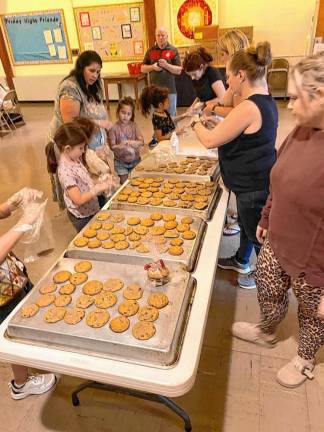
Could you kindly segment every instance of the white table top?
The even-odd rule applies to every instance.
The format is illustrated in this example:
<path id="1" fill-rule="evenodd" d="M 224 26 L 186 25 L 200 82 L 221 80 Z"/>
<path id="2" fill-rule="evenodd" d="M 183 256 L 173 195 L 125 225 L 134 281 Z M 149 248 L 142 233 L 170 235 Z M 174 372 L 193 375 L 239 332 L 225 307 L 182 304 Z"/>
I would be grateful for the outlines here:
<path id="1" fill-rule="evenodd" d="M 169 369 L 162 369 L 102 358 L 89 355 L 64 351 L 49 347 L 25 344 L 8 340 L 4 335 L 8 322 L 15 311 L 0 325 L 0 360 L 12 363 L 20 364 L 67 375 L 98 381 L 124 387 L 131 388 L 172 397 L 182 396 L 193 387 L 196 376 L 214 282 L 218 252 L 228 200 L 228 192 L 224 189 L 212 219 L 208 224 L 207 230 L 197 266 L 193 276 L 197 281 L 196 291 L 179 359 L 175 366 Z"/>

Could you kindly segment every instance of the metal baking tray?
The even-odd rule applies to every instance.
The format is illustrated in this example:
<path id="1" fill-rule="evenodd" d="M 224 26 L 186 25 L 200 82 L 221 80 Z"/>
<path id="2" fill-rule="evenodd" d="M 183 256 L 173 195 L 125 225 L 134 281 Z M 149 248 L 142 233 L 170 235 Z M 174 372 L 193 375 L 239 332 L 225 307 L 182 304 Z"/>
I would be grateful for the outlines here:
<path id="1" fill-rule="evenodd" d="M 192 156 L 165 154 L 158 152 L 151 153 L 139 163 L 131 173 L 131 178 L 142 176 L 145 177 L 158 177 L 162 176 L 166 178 L 178 177 L 181 181 L 214 181 L 220 176 L 220 169 L 218 160 L 214 158 L 201 156 Z M 175 163 L 179 164 L 189 158 L 193 161 L 210 162 L 214 165 L 207 170 L 207 174 L 189 173 L 177 173 L 175 172 L 169 173 L 164 170 L 155 170 L 161 164 Z"/>
<path id="2" fill-rule="evenodd" d="M 222 189 L 216 180 L 212 195 L 210 195 L 207 207 L 202 210 L 198 210 L 194 208 L 190 208 L 186 209 L 178 207 L 167 207 L 162 205 L 154 206 L 149 204 L 145 205 L 137 204 L 138 203 L 119 202 L 117 199 L 118 195 L 123 193 L 123 189 L 127 187 L 131 188 L 135 191 L 137 191 L 137 187 L 130 184 L 130 180 L 127 180 L 119 190 L 113 197 L 111 202 L 108 208 L 123 211 L 131 210 L 132 211 L 143 211 L 152 213 L 155 212 L 162 212 L 166 213 L 171 212 L 187 216 L 198 217 L 206 221 L 211 219 L 213 213 L 216 207 L 222 193 Z M 164 177 L 161 174 L 160 177 Z"/>
<path id="3" fill-rule="evenodd" d="M 155 321 L 156 333 L 151 339 L 142 341 L 135 339 L 131 333 L 131 329 L 137 321 L 137 316 L 130 317 L 130 328 L 123 333 L 113 333 L 107 324 L 101 328 L 93 329 L 86 324 L 86 316 L 77 325 L 69 325 L 62 321 L 52 324 L 47 323 L 43 320 L 43 316 L 48 307 L 41 308 L 35 316 L 30 318 L 21 318 L 19 309 L 9 322 L 7 332 L 7 337 L 14 340 L 35 345 L 42 345 L 67 351 L 78 352 L 128 362 L 151 365 L 159 368 L 172 367 L 178 359 L 187 320 L 194 294 L 195 280 L 177 263 L 172 263 L 168 265 L 170 272 L 170 282 L 161 287 L 153 287 L 148 281 L 143 266 L 134 263 L 120 264 L 113 262 L 102 262 L 92 261 L 92 268 L 88 273 L 89 279 L 96 279 L 103 281 L 109 278 L 121 278 L 125 284 L 125 288 L 128 284 L 136 283 L 142 286 L 145 295 L 137 302 L 142 306 L 146 305 L 148 296 L 152 292 L 163 292 L 169 297 L 169 305 L 159 311 L 159 318 Z M 60 270 L 68 270 L 73 272 L 74 266 L 79 260 L 64 258 L 55 264 L 51 270 L 45 275 L 29 294 L 25 304 L 33 303 L 40 295 L 38 288 L 45 283 L 52 281 L 53 274 Z M 118 300 L 116 305 L 108 309 L 111 319 L 118 314 L 118 304 L 124 300 L 122 290 L 115 292 Z M 72 303 L 67 307 L 74 306 L 77 297 L 83 292 L 80 284 L 72 295 Z M 85 310 L 86 314 L 96 307 L 91 306 Z"/>
<path id="4" fill-rule="evenodd" d="M 185 252 L 181 255 L 173 255 L 163 251 L 165 244 L 160 247 L 154 243 L 154 236 L 144 236 L 144 240 L 139 240 L 151 250 L 147 253 L 141 253 L 129 248 L 124 250 L 98 248 L 78 247 L 74 245 L 73 240 L 69 245 L 65 253 L 65 257 L 93 260 L 118 262 L 127 264 L 130 262 L 143 265 L 152 260 L 162 259 L 167 262 L 178 262 L 182 264 L 184 269 L 190 272 L 194 270 L 203 240 L 206 228 L 206 224 L 201 218 L 193 217 L 193 222 L 190 227 L 197 234 L 194 240 L 183 240 L 182 246 Z M 115 223 L 115 226 L 130 227 L 127 223 L 127 219 L 132 216 L 137 216 L 140 218 L 148 218 L 151 212 L 127 211 L 122 211 L 125 218 L 122 222 Z M 112 216 L 104 222 L 109 222 L 114 215 L 121 212 L 117 210 L 104 210 L 99 213 L 107 213 Z M 169 212 L 177 216 L 176 220 L 179 223 L 182 216 L 173 211 Z M 163 226 L 164 220 L 155 221 L 155 226 Z M 97 221 L 95 216 L 84 229 L 90 226 L 93 222 Z M 96 232 L 101 232 L 105 230 L 100 229 Z M 78 236 L 82 236 L 82 231 Z M 172 239 L 167 239 L 167 243 Z M 167 212 L 161 212 L 162 214 Z"/>

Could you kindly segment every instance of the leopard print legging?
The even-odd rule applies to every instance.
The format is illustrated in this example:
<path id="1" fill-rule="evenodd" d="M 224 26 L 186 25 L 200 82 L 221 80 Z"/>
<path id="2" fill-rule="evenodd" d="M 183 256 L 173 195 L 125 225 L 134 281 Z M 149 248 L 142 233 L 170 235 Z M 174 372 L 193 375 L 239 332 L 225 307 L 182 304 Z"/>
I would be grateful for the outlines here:
<path id="1" fill-rule="evenodd" d="M 291 287 L 297 299 L 298 303 L 299 337 L 298 355 L 307 360 L 312 360 L 320 347 L 324 345 L 324 320 L 317 317 L 317 311 L 322 296 L 324 296 L 324 287 L 316 287 L 309 285 L 306 281 L 302 272 L 297 279 L 293 279 L 288 276 L 276 258 L 274 252 L 271 248 L 268 240 L 266 240 L 259 254 L 258 259 L 255 277 L 257 286 L 257 293 L 261 314 L 260 328 L 267 334 L 271 334 L 275 332 L 276 328 L 285 316 L 288 308 L 288 290 Z"/>

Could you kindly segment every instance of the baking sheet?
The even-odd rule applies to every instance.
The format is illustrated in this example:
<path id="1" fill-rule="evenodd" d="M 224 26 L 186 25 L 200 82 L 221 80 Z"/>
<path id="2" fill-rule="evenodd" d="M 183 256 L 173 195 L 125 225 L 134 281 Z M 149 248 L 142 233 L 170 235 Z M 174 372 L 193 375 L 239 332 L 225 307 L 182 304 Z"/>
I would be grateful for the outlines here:
<path id="1" fill-rule="evenodd" d="M 138 302 L 140 306 L 146 305 L 148 296 L 152 292 L 163 292 L 169 297 L 169 305 L 159 311 L 159 319 L 155 321 L 156 333 L 151 339 L 144 341 L 136 340 L 131 333 L 131 329 L 137 321 L 137 316 L 129 317 L 130 327 L 126 332 L 117 334 L 110 330 L 108 322 L 103 328 L 93 329 L 86 324 L 86 317 L 79 323 L 75 325 L 69 325 L 62 321 L 52 324 L 46 323 L 43 318 L 45 311 L 51 306 L 43 308 L 32 318 L 21 318 L 19 310 L 9 322 L 7 336 L 13 340 L 17 339 L 26 343 L 49 346 L 68 351 L 79 352 L 142 364 L 147 364 L 157 367 L 173 367 L 178 357 L 190 305 L 194 294 L 195 280 L 177 263 L 170 263 L 168 267 L 170 271 L 170 282 L 161 287 L 153 287 L 146 278 L 146 271 L 139 265 L 130 263 L 126 266 L 122 264 L 92 261 L 92 269 L 88 272 L 89 280 L 96 279 L 103 281 L 109 278 L 121 278 L 126 286 L 132 283 L 140 284 L 144 291 L 144 295 Z M 41 280 L 30 293 L 25 304 L 34 303 L 40 295 L 39 287 L 48 282 L 52 281 L 53 274 L 61 270 L 68 270 L 73 272 L 74 266 L 79 260 L 65 258 L 57 262 L 54 266 Z M 118 315 L 118 306 L 124 299 L 121 290 L 116 292 L 118 300 L 116 305 L 107 309 L 111 318 Z M 68 307 L 74 306 L 77 297 L 82 294 L 82 285 L 79 285 L 72 295 L 72 302 Z M 92 306 L 85 310 L 86 314 L 97 307 Z"/>
<path id="2" fill-rule="evenodd" d="M 134 249 L 128 248 L 124 250 L 106 249 L 102 247 L 97 248 L 81 247 L 74 246 L 74 239 L 69 245 L 65 254 L 66 257 L 94 260 L 107 261 L 112 261 L 122 263 L 127 263 L 144 264 L 152 260 L 162 259 L 167 262 L 178 262 L 182 264 L 184 269 L 188 271 L 193 271 L 199 254 L 206 228 L 206 224 L 202 219 L 195 217 L 189 228 L 197 234 L 194 240 L 183 240 L 182 247 L 184 251 L 182 255 L 172 255 L 166 251 L 170 245 L 169 243 L 171 239 L 167 239 L 167 244 L 157 245 L 154 240 L 156 236 L 148 235 L 142 237 L 141 242 L 151 250 L 147 253 L 141 253 Z M 127 223 L 127 219 L 130 217 L 148 218 L 151 212 L 130 211 L 126 210 L 122 212 L 125 217 L 123 221 L 115 224 L 115 226 L 130 227 Z M 110 217 L 104 222 L 110 222 L 115 215 L 121 213 L 119 210 L 106 210 L 99 213 L 102 214 L 109 214 Z M 179 224 L 182 216 L 173 211 L 168 212 L 176 215 L 176 220 Z M 97 220 L 96 215 L 88 224 L 83 231 L 88 228 L 91 224 Z M 164 226 L 163 220 L 156 221 L 154 226 Z M 100 229 L 96 232 L 111 232 Z M 81 232 L 76 238 L 83 235 Z M 163 214 L 167 212 L 160 212 Z"/>
<path id="3" fill-rule="evenodd" d="M 118 195 L 123 194 L 123 188 L 132 188 L 135 192 L 139 189 L 135 186 L 131 186 L 130 181 L 128 179 L 114 196 L 110 204 L 110 209 L 115 209 L 123 211 L 131 210 L 132 211 L 145 211 L 153 213 L 154 212 L 175 212 L 180 215 L 198 217 L 204 220 L 210 220 L 215 209 L 222 192 L 222 188 L 219 187 L 218 181 L 215 182 L 213 189 L 213 193 L 208 198 L 208 205 L 204 210 L 200 210 L 193 208 L 188 208 L 188 209 L 177 207 L 168 207 L 163 205 L 155 206 L 149 204 L 143 205 L 136 203 L 122 202 L 118 201 Z M 159 177 L 163 177 L 162 175 Z"/>
<path id="4" fill-rule="evenodd" d="M 147 177 L 155 177 L 162 176 L 165 178 L 169 178 L 176 177 L 183 181 L 185 180 L 190 181 L 214 181 L 220 176 L 220 167 L 217 159 L 206 157 L 175 155 L 169 152 L 161 151 L 157 151 L 150 154 L 139 163 L 131 173 L 131 178 L 142 176 Z M 202 163 L 206 162 L 213 165 L 207 168 L 207 174 L 199 174 L 198 170 L 194 173 L 186 173 L 174 172 L 174 168 L 170 167 L 169 164 L 178 163 L 178 169 L 185 160 L 189 161 Z M 162 165 L 166 165 L 166 168 L 158 168 Z M 183 167 L 189 167 L 192 165 L 188 164 Z M 166 172 L 170 170 L 173 172 Z"/>

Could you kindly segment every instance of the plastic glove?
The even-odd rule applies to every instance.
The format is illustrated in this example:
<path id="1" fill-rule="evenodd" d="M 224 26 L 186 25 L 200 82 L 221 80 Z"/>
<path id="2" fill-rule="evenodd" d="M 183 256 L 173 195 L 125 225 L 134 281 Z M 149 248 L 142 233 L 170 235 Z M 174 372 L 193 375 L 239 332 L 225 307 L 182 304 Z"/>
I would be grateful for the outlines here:
<path id="1" fill-rule="evenodd" d="M 14 194 L 7 200 L 7 204 L 12 212 L 23 205 L 27 205 L 31 202 L 41 198 L 43 194 L 43 192 L 31 188 L 25 187 L 24 188 L 20 190 Z"/>
<path id="2" fill-rule="evenodd" d="M 104 192 L 110 191 L 112 185 L 112 181 L 111 178 L 110 178 L 105 181 L 100 183 L 95 184 L 90 190 L 90 193 L 92 193 L 94 197 Z"/>
<path id="3" fill-rule="evenodd" d="M 47 200 L 42 203 L 31 203 L 27 205 L 22 216 L 17 223 L 13 229 L 14 231 L 21 232 L 25 232 L 30 231 L 34 229 L 34 226 L 40 217 L 43 213 L 43 211 L 47 203 Z"/>

